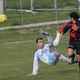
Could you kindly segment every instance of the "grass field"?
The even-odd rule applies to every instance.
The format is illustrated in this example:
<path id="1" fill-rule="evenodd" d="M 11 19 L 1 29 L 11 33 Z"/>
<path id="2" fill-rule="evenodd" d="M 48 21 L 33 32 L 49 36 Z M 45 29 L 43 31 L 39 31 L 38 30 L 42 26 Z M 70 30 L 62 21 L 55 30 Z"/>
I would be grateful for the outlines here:
<path id="1" fill-rule="evenodd" d="M 71 65 L 67 63 L 61 61 L 55 66 L 49 66 L 40 62 L 40 68 L 37 76 L 28 76 L 28 74 L 30 74 L 32 70 L 33 60 L 34 53 L 36 49 L 35 44 L 35 39 L 38 37 L 44 37 L 44 38 L 46 41 L 47 43 L 47 41 L 46 37 L 45 37 L 38 33 L 37 29 L 32 29 L 26 30 L 27 29 L 23 30 L 14 30 L 4 31 L 0 32 L 0 80 L 80 80 L 80 74 L 78 72 L 78 68 L 77 64 L 73 65 Z M 65 55 L 66 55 L 67 47 L 68 43 L 67 36 L 64 36 L 58 47 L 58 50 Z M 54 36 L 55 36 L 55 33 L 54 28 L 48 28 L 47 30 Z"/>
<path id="2" fill-rule="evenodd" d="M 38 12 L 34 14 L 30 13 L 28 13 L 24 12 L 23 15 L 24 21 L 23 19 L 23 24 L 39 23 L 42 22 L 55 21 L 56 20 L 56 16 L 55 12 L 51 11 L 53 12 L 48 11 L 46 12 Z M 8 20 L 3 23 L 0 23 L 0 27 L 10 26 L 21 25 L 22 25 L 22 23 L 21 12 L 15 11 L 8 11 L 4 13 L 6 14 L 8 18 L 6 19 Z M 69 17 L 69 15 L 70 11 L 65 12 L 67 11 L 62 12 L 64 11 L 58 13 L 58 20 L 62 20 L 70 18 Z"/>
<path id="3" fill-rule="evenodd" d="M 60 61 L 56 66 L 49 66 L 41 62 L 40 63 L 40 68 L 37 76 L 27 76 L 32 72 L 33 60 L 34 52 L 36 51 L 35 40 L 38 37 L 43 37 L 45 39 L 46 43 L 47 41 L 46 37 L 38 33 L 38 30 L 41 28 L 36 27 L 36 29 L 24 29 L 16 30 L 0 31 L 0 80 L 80 80 L 80 74 L 78 72 L 78 68 L 77 64 L 73 65 L 71 65 L 65 62 Z M 56 15 L 55 12 L 51 11 L 53 12 L 48 11 L 44 12 L 40 11 L 35 14 L 29 13 L 24 12 L 23 14 L 24 20 L 24 24 L 26 24 L 42 22 L 52 21 L 56 19 Z M 21 13 L 16 11 L 15 12 L 13 11 L 4 11 L 4 13 L 8 16 L 8 20 L 6 22 L 2 23 L 0 23 L 0 27 L 10 26 L 15 25 L 20 25 L 22 24 L 21 17 Z M 63 36 L 62 40 L 59 45 L 58 48 L 59 51 L 66 56 L 67 56 L 66 52 L 67 50 L 68 42 L 68 38 L 67 34 L 64 36 Z M 20 8 L 19 1 L 20 0 L 3 0 L 7 2 L 5 3 L 4 1 L 4 6 L 5 10 L 8 8 Z M 34 4 L 36 4 L 35 8 L 44 8 L 42 7 L 48 8 L 48 7 L 50 8 L 54 5 L 50 3 L 53 0 L 38 0 L 39 1 Z M 58 20 L 67 19 L 69 18 L 69 11 L 60 11 L 58 14 Z M 75 0 L 70 1 L 73 3 L 69 3 L 70 0 L 63 0 L 62 1 L 63 3 L 59 4 L 61 5 L 58 4 L 59 7 L 68 6 L 70 5 L 71 6 L 75 5 Z M 25 9 L 29 9 L 30 7 L 30 0 L 22 0 L 23 2 L 23 8 Z M 51 28 L 47 27 L 43 29 L 45 29 L 48 30 L 54 37 L 56 32 L 57 27 L 53 25 L 55 27 Z M 25 4 L 25 1 L 29 1 L 27 2 Z M 42 3 L 41 1 L 43 1 L 43 5 Z M 65 4 L 65 3 L 66 2 L 68 4 Z"/>
<path id="4" fill-rule="evenodd" d="M 56 20 L 56 12 L 54 11 L 34 11 L 38 13 L 33 14 L 31 13 L 23 12 L 23 22 L 22 20 L 22 16 L 20 11 L 7 11 L 7 9 L 21 9 L 20 2 L 20 0 L 4 0 L 4 14 L 6 14 L 8 18 L 7 21 L 3 22 L 5 23 L 0 23 L 0 27 L 8 26 L 19 25 L 26 24 L 37 23 L 41 22 L 54 21 Z M 43 8 L 54 8 L 54 0 L 46 0 L 48 1 L 44 0 L 34 0 L 35 2 L 34 1 L 34 6 L 37 10 L 38 7 L 38 9 Z M 76 8 L 77 6 L 77 1 L 75 0 L 69 1 L 71 0 L 58 0 L 58 5 L 57 3 L 58 8 L 69 8 L 67 9 L 74 7 Z M 69 15 L 70 11 L 58 11 L 57 20 L 59 20 L 68 19 L 69 17 Z M 26 10 L 30 9 L 30 0 L 22 0 L 23 9 L 28 9 Z"/>
<path id="5" fill-rule="evenodd" d="M 46 0 L 48 1 L 44 0 L 34 0 L 34 7 L 37 8 L 53 8 L 54 6 L 54 0 Z M 15 8 L 20 9 L 20 0 L 4 0 L 4 8 Z M 59 9 L 61 7 L 72 6 L 77 7 L 77 1 L 73 0 L 72 1 L 68 0 L 59 0 L 57 1 L 58 3 L 57 5 Z M 30 4 L 31 0 L 21 0 L 22 2 L 23 8 L 26 9 L 30 9 Z M 16 4 L 15 5 L 15 3 L 16 3 Z"/>

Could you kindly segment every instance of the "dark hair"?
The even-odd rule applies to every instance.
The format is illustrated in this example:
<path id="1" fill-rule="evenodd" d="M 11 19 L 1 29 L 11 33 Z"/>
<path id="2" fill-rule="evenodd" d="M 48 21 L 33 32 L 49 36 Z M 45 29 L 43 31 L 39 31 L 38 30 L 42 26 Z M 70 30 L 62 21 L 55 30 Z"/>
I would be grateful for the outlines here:
<path id="1" fill-rule="evenodd" d="M 44 40 L 42 39 L 44 38 L 40 37 L 36 39 L 36 43 L 38 43 L 38 40 Z"/>
<path id="2" fill-rule="evenodd" d="M 77 21 L 78 21 L 79 17 L 79 14 L 76 12 L 71 12 L 70 15 L 70 17 Z"/>

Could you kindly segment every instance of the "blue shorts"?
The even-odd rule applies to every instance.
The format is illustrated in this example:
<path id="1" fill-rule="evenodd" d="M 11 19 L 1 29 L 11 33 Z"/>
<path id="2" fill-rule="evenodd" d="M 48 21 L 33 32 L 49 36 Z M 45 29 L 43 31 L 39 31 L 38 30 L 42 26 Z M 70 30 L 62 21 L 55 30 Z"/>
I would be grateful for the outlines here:
<path id="1" fill-rule="evenodd" d="M 57 65 L 55 64 L 59 61 L 58 60 L 55 55 L 56 54 L 50 53 L 49 52 L 48 59 L 48 64 L 51 65 Z"/>

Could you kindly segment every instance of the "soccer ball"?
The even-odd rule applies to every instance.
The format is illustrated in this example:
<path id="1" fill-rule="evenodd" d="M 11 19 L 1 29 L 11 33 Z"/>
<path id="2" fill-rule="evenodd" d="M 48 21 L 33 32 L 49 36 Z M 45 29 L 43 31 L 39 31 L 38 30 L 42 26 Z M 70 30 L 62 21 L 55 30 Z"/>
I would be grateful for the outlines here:
<path id="1" fill-rule="evenodd" d="M 0 23 L 1 23 L 7 20 L 7 16 L 4 14 L 0 14 Z"/>

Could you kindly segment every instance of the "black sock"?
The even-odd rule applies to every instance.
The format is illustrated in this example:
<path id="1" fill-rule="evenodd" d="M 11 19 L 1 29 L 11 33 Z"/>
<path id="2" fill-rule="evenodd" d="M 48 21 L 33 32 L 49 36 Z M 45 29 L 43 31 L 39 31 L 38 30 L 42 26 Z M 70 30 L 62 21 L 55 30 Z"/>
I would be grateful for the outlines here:
<path id="1" fill-rule="evenodd" d="M 73 54 L 68 57 L 71 58 L 72 63 L 74 63 L 75 54 Z"/>

